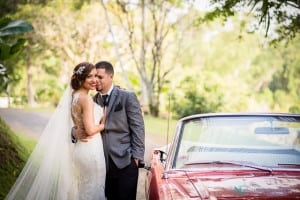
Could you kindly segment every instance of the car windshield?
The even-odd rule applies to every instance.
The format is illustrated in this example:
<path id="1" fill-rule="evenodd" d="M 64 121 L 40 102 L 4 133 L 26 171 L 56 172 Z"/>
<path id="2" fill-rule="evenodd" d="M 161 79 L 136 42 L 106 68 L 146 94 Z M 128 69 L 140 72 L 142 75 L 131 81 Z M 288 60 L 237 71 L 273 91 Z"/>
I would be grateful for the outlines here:
<path id="1" fill-rule="evenodd" d="M 214 117 L 207 117 L 183 121 L 183 123 L 177 149 L 176 159 L 174 163 L 176 168 L 181 168 L 187 165 L 206 163 L 220 163 L 225 162 L 244 163 L 275 168 L 273 167 L 281 167 L 286 166 L 299 168 L 300 164 L 300 118 L 293 117 L 273 116 L 216 116 Z"/>

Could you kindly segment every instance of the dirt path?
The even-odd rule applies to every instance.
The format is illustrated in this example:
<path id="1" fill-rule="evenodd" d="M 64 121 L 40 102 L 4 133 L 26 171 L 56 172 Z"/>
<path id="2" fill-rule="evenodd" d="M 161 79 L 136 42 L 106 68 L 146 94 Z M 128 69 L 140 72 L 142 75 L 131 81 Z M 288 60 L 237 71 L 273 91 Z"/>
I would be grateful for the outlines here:
<path id="1" fill-rule="evenodd" d="M 45 111 L 27 110 L 8 108 L 0 108 L 0 117 L 6 121 L 7 123 L 14 131 L 19 132 L 35 139 L 38 139 L 50 118 L 52 113 Z M 146 144 L 145 155 L 145 159 L 147 163 L 149 160 L 151 149 L 158 147 L 163 146 L 162 142 L 156 139 L 149 134 L 146 133 L 145 144 Z M 140 169 L 139 181 L 138 186 L 137 200 L 145 200 L 144 190 L 144 186 L 146 171 L 145 169 Z"/>

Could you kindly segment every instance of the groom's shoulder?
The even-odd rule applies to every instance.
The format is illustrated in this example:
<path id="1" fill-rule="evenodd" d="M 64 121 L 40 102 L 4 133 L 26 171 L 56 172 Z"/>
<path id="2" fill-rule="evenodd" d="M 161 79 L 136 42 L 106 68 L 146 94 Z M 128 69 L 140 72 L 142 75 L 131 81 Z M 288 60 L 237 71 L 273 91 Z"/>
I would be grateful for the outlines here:
<path id="1" fill-rule="evenodd" d="M 125 94 L 129 92 L 131 92 L 125 88 L 118 85 L 115 85 L 115 88 L 118 93 Z"/>
<path id="2" fill-rule="evenodd" d="M 119 94 L 119 95 L 123 95 L 128 96 L 126 95 L 131 95 L 135 94 L 135 93 L 129 90 L 128 90 L 125 88 L 119 86 L 115 86 Z"/>

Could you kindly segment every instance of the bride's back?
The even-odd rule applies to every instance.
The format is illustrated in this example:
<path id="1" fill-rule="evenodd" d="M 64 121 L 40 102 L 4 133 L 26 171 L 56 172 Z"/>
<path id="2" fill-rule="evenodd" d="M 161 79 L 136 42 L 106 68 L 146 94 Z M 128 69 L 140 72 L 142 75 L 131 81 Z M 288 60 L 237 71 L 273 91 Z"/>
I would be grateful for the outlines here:
<path id="1" fill-rule="evenodd" d="M 72 96 L 71 113 L 72 118 L 74 125 L 78 127 L 82 127 L 82 128 L 84 127 L 83 118 L 83 112 L 82 107 L 78 102 L 79 98 L 81 94 L 78 92 L 74 92 Z"/>

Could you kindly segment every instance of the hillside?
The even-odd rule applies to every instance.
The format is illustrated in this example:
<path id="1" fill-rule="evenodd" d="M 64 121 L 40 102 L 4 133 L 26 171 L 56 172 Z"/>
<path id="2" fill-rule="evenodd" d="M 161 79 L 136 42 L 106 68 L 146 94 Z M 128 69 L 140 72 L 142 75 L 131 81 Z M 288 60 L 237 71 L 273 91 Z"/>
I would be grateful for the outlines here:
<path id="1" fill-rule="evenodd" d="M 18 139 L 9 127 L 1 117 L 0 119 L 0 199 L 4 199 L 5 196 L 8 192 L 24 165 L 25 156 L 29 154 L 27 152 L 24 147 L 20 145 Z"/>

